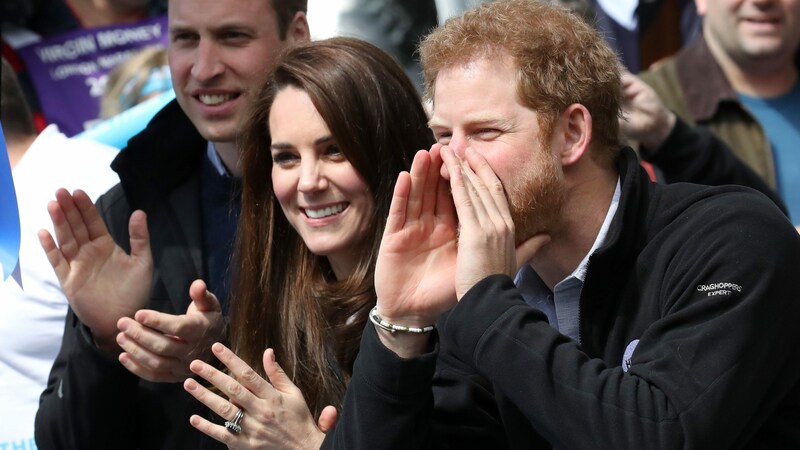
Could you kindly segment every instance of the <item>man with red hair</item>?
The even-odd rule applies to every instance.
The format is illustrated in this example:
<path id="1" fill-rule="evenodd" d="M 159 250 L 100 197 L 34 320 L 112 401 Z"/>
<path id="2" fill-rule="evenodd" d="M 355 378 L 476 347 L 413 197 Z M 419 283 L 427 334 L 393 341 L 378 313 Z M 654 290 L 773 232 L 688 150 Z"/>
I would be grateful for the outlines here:
<path id="1" fill-rule="evenodd" d="M 774 204 L 762 195 L 745 187 L 652 184 L 633 152 L 618 143 L 621 84 L 616 57 L 595 31 L 571 14 L 539 2 L 514 0 L 487 3 L 440 27 L 423 41 L 420 51 L 428 95 L 434 103 L 430 125 L 439 143 L 417 154 L 410 172 L 399 176 L 376 267 L 377 304 L 365 333 L 339 423 L 327 436 L 324 448 L 661 448 L 798 447 L 797 418 L 800 413 L 800 308 L 794 287 L 800 259 L 800 237 Z"/>

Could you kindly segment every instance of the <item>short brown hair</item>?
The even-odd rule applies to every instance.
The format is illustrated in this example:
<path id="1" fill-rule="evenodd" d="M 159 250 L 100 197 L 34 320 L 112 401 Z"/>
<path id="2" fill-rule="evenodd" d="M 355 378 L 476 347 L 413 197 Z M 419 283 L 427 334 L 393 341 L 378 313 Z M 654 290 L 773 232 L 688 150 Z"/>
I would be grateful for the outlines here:
<path id="1" fill-rule="evenodd" d="M 613 160 L 619 150 L 619 124 L 621 96 L 621 86 L 619 64 L 615 54 L 596 31 L 579 17 L 563 8 L 532 0 L 503 0 L 483 4 L 459 17 L 450 19 L 424 39 L 419 47 L 427 97 L 433 101 L 436 76 L 441 70 L 479 59 L 500 57 L 505 54 L 511 57 L 517 69 L 516 84 L 520 102 L 539 113 L 540 126 L 545 136 L 550 135 L 555 120 L 570 104 L 579 103 L 588 108 L 593 120 L 592 134 L 596 155 Z"/>
<path id="2" fill-rule="evenodd" d="M 288 28 L 297 12 L 307 13 L 307 0 L 271 0 L 271 4 L 276 14 L 278 25 L 280 38 L 285 40 Z"/>

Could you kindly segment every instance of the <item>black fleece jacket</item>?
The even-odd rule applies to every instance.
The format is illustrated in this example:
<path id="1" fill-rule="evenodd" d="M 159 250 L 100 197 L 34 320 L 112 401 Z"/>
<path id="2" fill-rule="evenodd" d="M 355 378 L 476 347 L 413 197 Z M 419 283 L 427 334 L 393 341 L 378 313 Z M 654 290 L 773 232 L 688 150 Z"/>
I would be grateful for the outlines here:
<path id="1" fill-rule="evenodd" d="M 542 312 L 526 304 L 509 277 L 493 275 L 476 284 L 449 313 L 442 317 L 430 352 L 404 361 L 381 344 L 372 325 L 368 323 L 337 427 L 327 434 L 323 449 L 435 448 L 474 449 L 526 448 L 592 449 L 727 448 L 800 448 L 800 304 L 795 286 L 800 272 L 800 238 L 785 216 L 764 195 L 744 187 L 711 187 L 680 183 L 669 185 L 651 184 L 630 150 L 623 151 L 619 167 L 622 185 L 621 201 L 604 245 L 590 257 L 580 301 L 580 345 L 553 329 Z"/>

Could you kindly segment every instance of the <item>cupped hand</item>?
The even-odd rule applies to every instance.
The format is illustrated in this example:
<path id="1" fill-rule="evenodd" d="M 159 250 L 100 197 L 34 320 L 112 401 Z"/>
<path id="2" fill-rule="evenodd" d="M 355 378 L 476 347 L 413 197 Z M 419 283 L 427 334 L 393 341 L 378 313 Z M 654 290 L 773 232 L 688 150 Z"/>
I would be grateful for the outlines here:
<path id="1" fill-rule="evenodd" d="M 382 318 L 388 322 L 409 326 L 427 326 L 435 322 L 440 314 L 454 305 L 456 301 L 454 283 L 456 260 L 457 223 L 456 216 L 447 181 L 440 174 L 442 161 L 439 153 L 441 146 L 437 144 L 429 151 L 420 151 L 415 156 L 409 173 L 403 172 L 398 176 L 376 264 L 375 281 L 378 311 Z"/>
<path id="2" fill-rule="evenodd" d="M 119 357 L 120 362 L 131 372 L 144 379 L 156 382 L 179 382 L 192 375 L 188 365 L 195 359 L 208 360 L 211 354 L 211 345 L 223 337 L 225 329 L 220 303 L 214 294 L 208 291 L 205 282 L 196 279 L 189 288 L 189 295 L 192 300 L 185 315 L 174 315 L 151 310 L 136 311 L 134 319 L 124 317 L 119 320 L 117 342 L 124 351 Z"/>
<path id="3" fill-rule="evenodd" d="M 336 417 L 335 408 L 327 407 L 321 416 L 319 424 L 315 423 L 301 392 L 291 381 L 275 360 L 274 350 L 268 349 L 264 352 L 263 365 L 269 381 L 265 380 L 230 350 L 221 344 L 215 343 L 212 347 L 213 353 L 230 370 L 230 376 L 199 360 L 193 361 L 190 366 L 192 371 L 219 389 L 228 399 L 214 393 L 193 379 L 187 379 L 184 383 L 185 390 L 221 417 L 228 421 L 232 420 L 240 408 L 244 410 L 244 416 L 240 423 L 241 433 L 233 434 L 221 424 L 215 424 L 197 415 L 191 417 L 190 422 L 195 428 L 233 449 L 318 449 L 324 438 L 324 432 L 335 424 Z"/>
<path id="4" fill-rule="evenodd" d="M 109 352 L 114 353 L 120 351 L 114 342 L 117 331 L 117 321 L 122 317 L 130 317 L 147 304 L 151 285 L 153 266 L 145 213 L 137 210 L 130 216 L 129 227 L 131 253 L 129 255 L 114 242 L 96 208 L 86 193 L 78 189 L 73 195 L 61 188 L 56 193 L 56 200 L 49 203 L 47 207 L 54 227 L 55 240 L 47 230 L 39 230 L 39 239 L 58 278 L 62 289 L 76 315 L 91 331 L 97 345 Z"/>
<path id="5" fill-rule="evenodd" d="M 460 300 L 468 290 L 481 280 L 491 275 L 498 274 L 514 275 L 521 265 L 531 260 L 540 247 L 550 240 L 548 235 L 536 235 L 517 245 L 514 225 L 503 185 L 484 157 L 471 148 L 466 148 L 464 160 L 460 159 L 450 148 L 445 147 L 440 151 L 449 175 L 450 185 L 459 223 L 458 253 L 456 266 L 455 287 L 457 298 Z"/>

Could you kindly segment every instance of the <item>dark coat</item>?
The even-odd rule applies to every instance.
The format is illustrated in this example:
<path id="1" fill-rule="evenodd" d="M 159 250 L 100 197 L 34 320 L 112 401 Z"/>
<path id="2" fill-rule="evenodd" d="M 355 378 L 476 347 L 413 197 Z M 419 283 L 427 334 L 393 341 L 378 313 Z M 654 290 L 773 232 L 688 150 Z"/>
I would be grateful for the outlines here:
<path id="1" fill-rule="evenodd" d="M 621 201 L 603 244 L 590 257 L 580 300 L 580 345 L 548 325 L 546 314 L 526 304 L 510 277 L 495 274 L 477 283 L 438 324 L 438 346 L 417 357 L 403 360 L 382 345 L 371 323 L 367 325 L 337 428 L 326 435 L 325 449 L 453 448 L 458 449 L 547 448 L 572 449 L 743 448 L 800 448 L 800 389 L 800 304 L 795 287 L 800 259 L 800 238 L 790 223 L 768 199 L 751 189 L 736 186 L 710 187 L 682 183 L 663 185 L 650 183 L 632 151 L 626 150 L 619 166 L 622 185 Z"/>
<path id="2" fill-rule="evenodd" d="M 62 346 L 51 371 L 46 389 L 42 394 L 35 424 L 35 437 L 39 449 L 178 449 L 214 448 L 217 444 L 189 424 L 190 414 L 207 415 L 205 407 L 183 390 L 182 383 L 151 383 L 131 374 L 115 359 L 108 357 L 94 346 L 88 330 L 70 309 L 67 314 Z M 120 176 L 121 183 L 98 199 L 97 206 L 116 243 L 129 252 L 128 220 L 135 209 L 146 211 L 154 263 L 154 277 L 148 309 L 174 314 L 183 314 L 190 303 L 188 288 L 192 281 L 204 276 L 199 173 L 207 144 L 174 100 L 157 114 L 143 131 L 131 139 L 111 165 Z"/>

